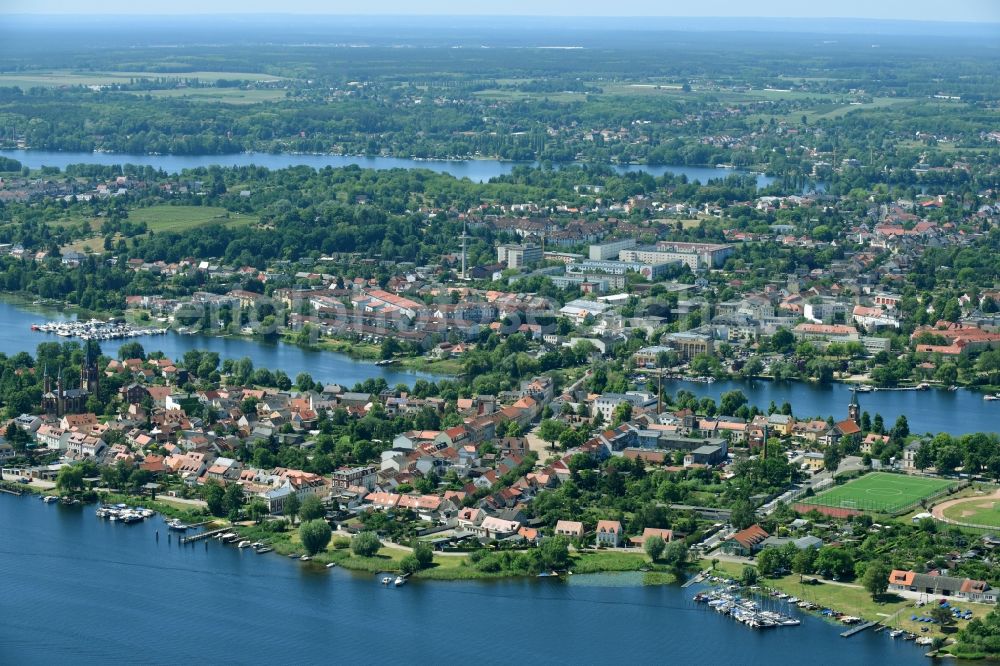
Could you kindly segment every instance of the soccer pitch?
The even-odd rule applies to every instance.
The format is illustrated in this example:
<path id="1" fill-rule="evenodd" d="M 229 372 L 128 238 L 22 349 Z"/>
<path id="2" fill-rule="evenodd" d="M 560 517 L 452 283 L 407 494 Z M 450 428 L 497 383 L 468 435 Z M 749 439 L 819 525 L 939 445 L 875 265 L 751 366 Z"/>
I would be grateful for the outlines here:
<path id="1" fill-rule="evenodd" d="M 802 504 L 887 513 L 893 513 L 917 504 L 920 500 L 931 496 L 953 485 L 953 481 L 877 472 L 868 474 L 844 484 L 822 492 L 814 497 L 802 500 Z"/>

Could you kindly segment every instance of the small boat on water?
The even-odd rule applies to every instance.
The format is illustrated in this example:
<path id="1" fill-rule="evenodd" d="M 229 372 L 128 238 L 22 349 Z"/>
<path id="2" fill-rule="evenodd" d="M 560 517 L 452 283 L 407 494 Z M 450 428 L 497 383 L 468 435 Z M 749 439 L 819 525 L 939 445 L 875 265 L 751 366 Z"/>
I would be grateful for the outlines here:
<path id="1" fill-rule="evenodd" d="M 890 638 L 895 639 L 899 638 L 901 636 L 905 633 L 903 630 L 899 629 L 895 629 L 889 632 L 889 634 Z"/>
<path id="2" fill-rule="evenodd" d="M 55 496 L 45 496 L 42 501 L 45 503 L 51 503 L 59 501 L 59 497 Z"/>
<path id="3" fill-rule="evenodd" d="M 986 401 L 1000 401 L 1000 394 L 987 394 L 982 398 Z"/>
<path id="4" fill-rule="evenodd" d="M 273 550 L 273 548 L 264 546 L 266 547 L 261 547 L 256 549 L 256 553 L 258 554 L 262 554 L 270 552 L 274 551 Z"/>
<path id="5" fill-rule="evenodd" d="M 325 564 L 325 568 L 329 569 L 335 567 L 336 565 L 336 563 L 332 562 Z"/>
<path id="6" fill-rule="evenodd" d="M 393 579 L 389 576 L 384 576 L 381 580 L 382 585 L 387 586 L 391 583 Z"/>
<path id="7" fill-rule="evenodd" d="M 862 385 L 855 388 L 856 392 L 863 393 L 868 393 L 874 391 L 874 387 L 867 385 Z"/>
<path id="8" fill-rule="evenodd" d="M 299 559 L 301 560 L 299 561 L 307 562 L 311 560 L 311 557 L 308 555 L 302 555 Z"/>
<path id="9" fill-rule="evenodd" d="M 394 581 L 394 586 L 399 587 L 405 584 L 407 579 L 403 576 L 397 576 Z"/>
<path id="10" fill-rule="evenodd" d="M 183 523 L 178 519 L 173 519 L 166 522 L 169 531 L 170 530 L 182 532 L 187 530 L 190 526 Z"/>
<path id="11" fill-rule="evenodd" d="M 249 547 L 250 547 L 251 543 L 249 540 L 241 540 L 237 545 L 238 549 L 243 549 Z"/>

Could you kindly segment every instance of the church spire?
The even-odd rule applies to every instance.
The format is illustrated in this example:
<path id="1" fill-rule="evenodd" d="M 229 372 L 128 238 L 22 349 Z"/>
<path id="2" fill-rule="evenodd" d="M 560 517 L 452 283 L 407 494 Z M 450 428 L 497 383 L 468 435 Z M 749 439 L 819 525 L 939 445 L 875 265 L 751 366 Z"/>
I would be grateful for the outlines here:
<path id="1" fill-rule="evenodd" d="M 857 392 L 856 388 L 852 388 L 852 397 L 848 409 L 848 418 L 856 423 L 860 424 L 860 406 L 857 399 Z"/>

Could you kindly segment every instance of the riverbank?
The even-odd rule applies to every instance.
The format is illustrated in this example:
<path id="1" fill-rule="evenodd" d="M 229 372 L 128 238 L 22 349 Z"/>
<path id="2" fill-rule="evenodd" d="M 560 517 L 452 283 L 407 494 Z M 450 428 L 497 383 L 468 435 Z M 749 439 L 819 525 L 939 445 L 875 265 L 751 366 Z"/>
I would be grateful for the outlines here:
<path id="1" fill-rule="evenodd" d="M 880 596 L 878 601 L 873 600 L 871 595 L 861 584 L 822 580 L 820 576 L 792 574 L 776 578 L 761 578 L 758 584 L 763 592 L 775 590 L 812 603 L 821 609 L 831 609 L 842 613 L 907 631 L 916 635 L 949 639 L 953 636 L 942 632 L 939 624 L 917 622 L 911 619 L 914 615 L 918 617 L 927 616 L 930 606 L 918 607 L 915 600 L 889 592 Z M 746 564 L 728 561 L 715 562 L 714 572 L 738 580 Z M 982 618 L 992 610 L 992 606 L 961 601 L 957 601 L 955 605 L 971 610 L 975 618 Z M 707 569 L 712 568 L 712 561 L 701 560 L 700 565 Z M 810 584 L 811 580 L 817 580 L 817 584 Z"/>
<path id="2" fill-rule="evenodd" d="M 317 342 L 309 344 L 302 344 L 297 341 L 295 333 L 286 333 L 281 338 L 283 342 L 296 345 L 308 349 L 320 351 L 328 351 L 344 355 L 359 361 L 376 362 L 383 361 L 381 344 L 330 337 L 320 338 Z M 427 356 L 395 356 L 389 366 L 400 367 L 409 370 L 451 377 L 459 376 L 463 370 L 461 361 L 457 359 L 433 359 Z"/>
<path id="3" fill-rule="evenodd" d="M 566 571 L 578 574 L 629 572 L 644 572 L 643 585 L 673 584 L 677 582 L 676 576 L 666 567 L 652 563 L 643 552 L 627 553 L 617 551 L 578 551 L 570 553 L 571 564 Z M 409 548 L 384 543 L 375 556 L 361 557 L 353 554 L 350 548 L 350 535 L 345 532 L 334 532 L 330 544 L 322 551 L 310 557 L 313 566 L 324 566 L 331 563 L 349 570 L 368 573 L 401 572 L 401 561 L 411 552 Z M 413 574 L 413 578 L 440 581 L 514 579 L 530 577 L 519 573 L 481 571 L 469 562 L 469 553 L 436 553 L 430 566 Z M 279 555 L 286 556 L 305 554 L 296 527 L 278 533 L 266 525 L 237 525 L 233 527 L 243 539 L 265 543 Z"/>
<path id="4" fill-rule="evenodd" d="M 289 527 L 282 531 L 275 531 L 273 522 L 258 525 L 248 522 L 234 523 L 209 515 L 202 500 L 187 500 L 162 496 L 154 500 L 148 497 L 123 494 L 96 488 L 95 493 L 103 504 L 124 504 L 152 509 L 167 518 L 176 518 L 187 524 L 208 522 L 205 529 L 227 527 L 240 534 L 242 539 L 266 543 L 280 556 L 301 555 L 305 553 L 296 527 Z M 571 564 L 568 570 L 576 574 L 643 572 L 642 585 L 664 585 L 678 582 L 676 575 L 667 567 L 652 562 L 642 551 L 631 552 L 604 550 L 571 552 Z M 401 571 L 401 562 L 412 550 L 393 544 L 384 544 L 374 557 L 358 557 L 350 551 L 350 534 L 336 531 L 326 549 L 310 558 L 313 566 L 324 566 L 331 563 L 351 571 L 374 573 Z M 468 560 L 470 553 L 435 553 L 431 566 L 414 574 L 415 578 L 444 581 L 513 579 L 529 577 L 519 573 L 479 571 Z M 19 484 L 8 481 L 4 484 L 34 495 L 65 495 L 49 484 Z"/>

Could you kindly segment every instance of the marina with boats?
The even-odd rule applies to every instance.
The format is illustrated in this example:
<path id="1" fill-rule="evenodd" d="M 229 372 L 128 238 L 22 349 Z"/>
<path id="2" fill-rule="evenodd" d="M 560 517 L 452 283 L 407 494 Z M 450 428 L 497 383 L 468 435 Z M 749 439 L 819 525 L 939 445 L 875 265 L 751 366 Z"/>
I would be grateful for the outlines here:
<path id="1" fill-rule="evenodd" d="M 117 504 L 113 505 L 101 506 L 96 510 L 96 516 L 99 518 L 121 523 L 126 524 L 132 524 L 141 522 L 157 514 L 156 512 L 142 507 L 130 507 L 124 504 Z"/>
<path id="2" fill-rule="evenodd" d="M 145 327 L 137 327 L 120 320 L 102 321 L 95 319 L 85 321 L 56 321 L 30 325 L 32 331 L 49 333 L 68 338 L 77 338 L 85 340 L 105 341 L 153 335 L 161 335 L 167 332 L 167 328 Z"/>
<path id="3" fill-rule="evenodd" d="M 799 626 L 801 621 L 774 605 L 780 602 L 792 607 L 817 614 L 827 619 L 848 626 L 840 635 L 844 638 L 849 638 L 870 629 L 877 633 L 884 631 L 892 640 L 913 641 L 916 645 L 929 646 L 934 640 L 929 636 L 922 636 L 893 626 L 892 617 L 884 621 L 867 621 L 863 618 L 849 615 L 776 590 L 768 590 L 755 587 L 743 588 L 733 580 L 702 575 L 703 581 L 715 586 L 694 595 L 693 600 L 754 629 L 767 629 L 790 626 Z M 957 617 L 970 618 L 972 613 L 955 608 L 953 613 Z M 702 582 L 694 579 L 690 583 Z"/>
<path id="4" fill-rule="evenodd" d="M 717 589 L 695 595 L 694 601 L 707 604 L 712 609 L 722 614 L 727 615 L 748 626 L 755 629 L 766 629 L 797 626 L 801 624 L 800 620 L 779 611 L 764 609 L 759 601 L 741 596 L 738 592 L 738 586 L 732 585 L 724 589 Z"/>

